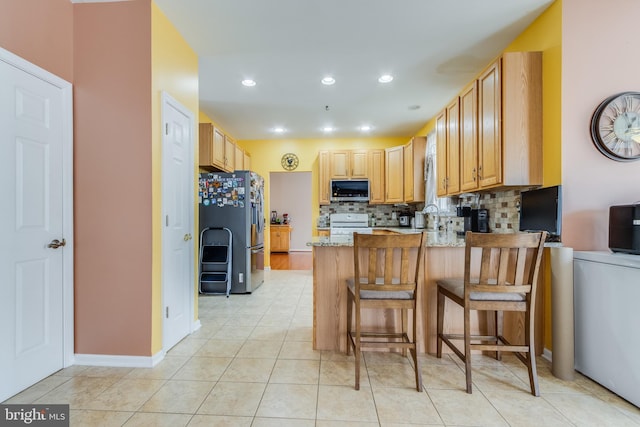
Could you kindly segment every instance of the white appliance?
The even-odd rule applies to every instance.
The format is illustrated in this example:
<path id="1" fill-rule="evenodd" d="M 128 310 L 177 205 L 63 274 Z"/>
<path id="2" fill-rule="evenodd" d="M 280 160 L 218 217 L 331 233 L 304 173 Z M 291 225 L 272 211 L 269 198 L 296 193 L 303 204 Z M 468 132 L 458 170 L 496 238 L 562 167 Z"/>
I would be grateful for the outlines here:
<path id="1" fill-rule="evenodd" d="M 355 232 L 363 234 L 372 234 L 372 229 L 368 224 L 368 214 L 364 213 L 338 213 L 330 215 L 330 233 L 332 236 L 339 235 L 351 235 Z"/>
<path id="2" fill-rule="evenodd" d="M 640 255 L 634 255 L 603 252 L 585 252 L 575 251 L 574 256 L 574 311 L 575 333 L 575 369 L 637 406 L 640 406 L 640 338 L 638 330 L 640 323 L 640 311 L 637 304 L 640 299 Z"/>

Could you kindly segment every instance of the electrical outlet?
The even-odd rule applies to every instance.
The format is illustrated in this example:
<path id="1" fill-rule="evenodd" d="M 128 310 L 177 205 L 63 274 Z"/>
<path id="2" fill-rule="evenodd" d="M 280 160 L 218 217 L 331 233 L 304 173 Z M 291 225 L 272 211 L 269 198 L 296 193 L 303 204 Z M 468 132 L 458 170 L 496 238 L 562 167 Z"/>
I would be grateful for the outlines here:
<path id="1" fill-rule="evenodd" d="M 239 273 L 239 283 L 243 283 L 244 275 L 243 273 Z"/>
<path id="2" fill-rule="evenodd" d="M 393 212 L 392 213 L 391 219 L 393 220 L 396 220 L 397 218 L 396 212 L 395 211 Z"/>

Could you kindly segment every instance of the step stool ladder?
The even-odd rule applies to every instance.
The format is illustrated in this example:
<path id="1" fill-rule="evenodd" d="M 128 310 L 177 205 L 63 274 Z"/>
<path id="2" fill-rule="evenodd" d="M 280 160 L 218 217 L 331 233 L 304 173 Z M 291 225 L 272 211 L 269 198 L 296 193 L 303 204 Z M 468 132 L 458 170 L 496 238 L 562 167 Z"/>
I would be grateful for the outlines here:
<path id="1" fill-rule="evenodd" d="M 200 249 L 199 262 L 200 266 L 199 291 L 201 294 L 214 295 L 226 294 L 228 299 L 231 288 L 232 278 L 232 234 L 229 228 L 221 228 L 209 227 L 203 229 L 200 236 Z"/>

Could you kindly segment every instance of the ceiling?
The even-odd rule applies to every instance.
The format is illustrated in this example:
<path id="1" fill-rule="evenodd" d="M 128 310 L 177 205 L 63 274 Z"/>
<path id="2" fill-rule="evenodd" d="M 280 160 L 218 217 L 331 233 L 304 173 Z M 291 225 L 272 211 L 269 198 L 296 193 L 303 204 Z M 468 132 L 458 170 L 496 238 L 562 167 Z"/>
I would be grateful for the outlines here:
<path id="1" fill-rule="evenodd" d="M 336 138 L 412 136 L 538 16 L 551 4 L 551 0 L 322 0 L 154 0 L 199 56 L 199 87 L 200 109 L 230 135 L 241 140 L 263 139 Z M 394 76 L 392 83 L 378 83 L 378 76 L 386 73 Z M 329 74 L 337 81 L 331 86 L 321 85 L 321 78 Z M 240 82 L 248 77 L 258 83 L 253 87 L 244 87 Z M 372 127 L 368 132 L 359 131 L 359 127 L 366 124 Z M 323 131 L 324 126 L 332 126 L 335 130 L 328 134 Z M 273 132 L 275 127 L 285 128 L 284 133 Z"/>

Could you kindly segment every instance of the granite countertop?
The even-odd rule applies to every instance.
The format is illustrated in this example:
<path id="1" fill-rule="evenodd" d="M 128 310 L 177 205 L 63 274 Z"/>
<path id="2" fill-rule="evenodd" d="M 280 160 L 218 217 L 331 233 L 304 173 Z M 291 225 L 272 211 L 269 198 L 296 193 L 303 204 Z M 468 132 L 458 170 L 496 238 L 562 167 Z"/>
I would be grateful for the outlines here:
<path id="1" fill-rule="evenodd" d="M 314 236 L 311 242 L 307 242 L 307 246 L 318 247 L 338 247 L 340 246 L 353 247 L 353 239 L 351 235 L 339 235 L 337 236 Z M 455 236 L 449 240 L 445 233 L 427 232 L 427 238 L 426 247 L 464 247 L 465 243 L 464 238 Z M 415 233 L 421 231 L 412 228 L 376 227 L 378 229 L 393 231 L 397 231 L 401 233 Z"/>

